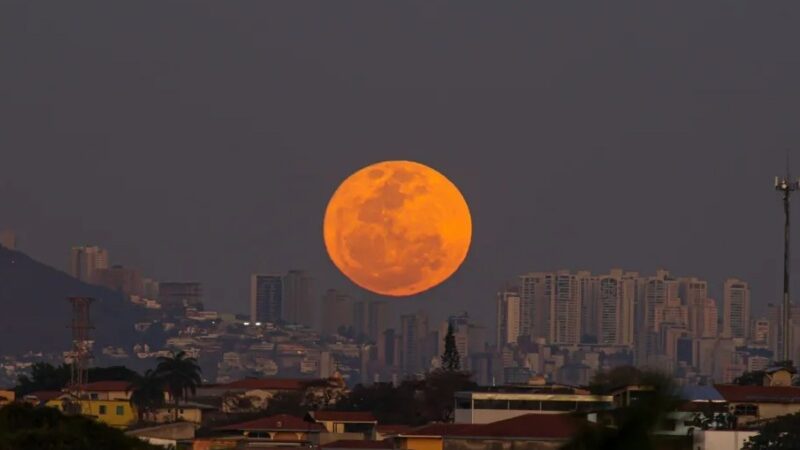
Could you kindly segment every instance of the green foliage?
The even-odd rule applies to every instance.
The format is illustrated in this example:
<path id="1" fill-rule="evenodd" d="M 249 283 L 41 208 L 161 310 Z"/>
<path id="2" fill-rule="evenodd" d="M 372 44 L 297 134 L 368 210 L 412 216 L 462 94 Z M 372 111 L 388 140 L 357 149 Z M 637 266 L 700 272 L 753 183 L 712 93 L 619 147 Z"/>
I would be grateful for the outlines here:
<path id="1" fill-rule="evenodd" d="M 456 344 L 452 324 L 449 323 L 447 333 L 444 339 L 445 347 L 444 353 L 441 356 L 442 367 L 448 371 L 460 371 L 460 356 Z"/>
<path id="2" fill-rule="evenodd" d="M 135 374 L 127 391 L 131 392 L 130 403 L 135 406 L 138 412 L 141 421 L 145 413 L 154 411 L 164 405 L 164 380 L 159 374 L 152 370 L 148 369 L 143 376 Z"/>
<path id="3" fill-rule="evenodd" d="M 781 416 L 769 422 L 760 430 L 759 434 L 749 439 L 745 444 L 743 450 L 800 450 L 800 412 L 796 414 Z"/>
<path id="4" fill-rule="evenodd" d="M 18 384 L 16 388 L 16 394 L 20 397 L 35 391 L 52 390 L 61 390 L 69 383 L 70 379 L 71 366 L 67 364 L 62 364 L 57 367 L 45 362 L 37 362 L 32 365 L 30 376 L 24 375 L 18 377 Z M 110 367 L 104 367 L 90 368 L 88 372 L 88 379 L 90 382 L 99 381 L 108 381 L 131 380 L 137 373 L 123 366 L 112 366 Z"/>
<path id="5" fill-rule="evenodd" d="M 201 369 L 197 363 L 196 359 L 188 357 L 183 350 L 169 357 L 159 357 L 157 367 L 154 375 L 163 381 L 163 385 L 171 395 L 175 408 L 175 415 L 177 420 L 177 406 L 180 400 L 186 399 L 190 394 L 194 395 L 198 386 L 202 383 L 201 374 Z"/>
<path id="6" fill-rule="evenodd" d="M 67 416 L 53 408 L 36 408 L 23 404 L 11 404 L 0 409 L 0 450 L 92 450 L 103 449 L 126 450 L 153 450 L 157 448 L 135 438 L 126 436 L 123 432 L 83 416 Z"/>
<path id="7" fill-rule="evenodd" d="M 668 413 L 675 410 L 683 401 L 678 397 L 676 387 L 670 378 L 659 373 L 643 371 L 633 368 L 619 368 L 607 373 L 601 373 L 592 382 L 592 389 L 599 392 L 607 392 L 612 389 L 629 385 L 649 386 L 648 395 L 628 406 L 609 411 L 609 417 L 605 418 L 612 426 L 603 426 L 596 424 L 586 424 L 570 443 L 563 448 L 570 450 L 651 450 L 657 447 L 654 431 L 664 422 Z"/>
<path id="8" fill-rule="evenodd" d="M 741 385 L 755 385 L 759 386 L 763 385 L 763 380 L 766 375 L 766 372 L 762 370 L 756 371 L 750 371 L 742 373 L 743 374 L 734 379 L 734 384 Z"/>
<path id="9" fill-rule="evenodd" d="M 368 386 L 358 385 L 343 399 L 336 403 L 336 410 L 371 411 L 381 423 L 421 425 L 431 422 L 447 422 L 452 421 L 454 405 L 454 394 L 458 391 L 468 390 L 477 387 L 468 372 L 441 370 L 430 372 L 423 380 L 407 379 L 396 387 L 389 383 L 378 383 Z"/>

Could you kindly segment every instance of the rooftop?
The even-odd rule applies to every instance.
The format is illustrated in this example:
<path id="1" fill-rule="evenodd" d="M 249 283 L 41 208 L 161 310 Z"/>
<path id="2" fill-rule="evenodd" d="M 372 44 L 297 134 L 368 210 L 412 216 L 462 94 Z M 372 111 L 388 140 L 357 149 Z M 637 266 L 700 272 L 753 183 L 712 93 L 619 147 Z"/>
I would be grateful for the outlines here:
<path id="1" fill-rule="evenodd" d="M 247 378 L 224 384 L 218 386 L 229 389 L 240 389 L 253 390 L 257 389 L 268 390 L 291 390 L 300 391 L 305 389 L 310 380 L 300 379 L 266 378 Z"/>
<path id="2" fill-rule="evenodd" d="M 300 418 L 294 416 L 283 414 L 279 414 L 239 423 L 224 426 L 216 428 L 216 430 L 233 431 L 284 431 L 288 430 L 295 431 L 318 432 L 324 428 L 319 424 L 307 422 Z"/>
<path id="3" fill-rule="evenodd" d="M 378 421 L 371 412 L 353 411 L 313 411 L 308 413 L 310 417 L 317 421 L 349 422 L 367 422 L 374 423 Z"/>
<path id="4" fill-rule="evenodd" d="M 323 445 L 320 447 L 324 449 L 329 448 L 354 449 L 392 449 L 393 445 L 388 441 L 360 440 L 338 440 Z"/>
<path id="5" fill-rule="evenodd" d="M 131 384 L 130 381 L 98 381 L 94 382 L 88 383 L 82 386 L 82 390 L 89 392 L 115 392 L 119 391 L 123 392 L 127 391 Z"/>
<path id="6" fill-rule="evenodd" d="M 727 402 L 735 402 L 788 403 L 800 403 L 800 387 L 780 386 L 757 386 L 755 385 L 747 386 L 720 384 L 713 386 Z"/>
<path id="7" fill-rule="evenodd" d="M 432 424 L 417 428 L 402 434 L 404 436 L 434 436 L 472 438 L 502 437 L 516 439 L 564 440 L 574 436 L 578 427 L 576 419 L 568 415 L 562 414 L 528 414 L 488 424 Z"/>

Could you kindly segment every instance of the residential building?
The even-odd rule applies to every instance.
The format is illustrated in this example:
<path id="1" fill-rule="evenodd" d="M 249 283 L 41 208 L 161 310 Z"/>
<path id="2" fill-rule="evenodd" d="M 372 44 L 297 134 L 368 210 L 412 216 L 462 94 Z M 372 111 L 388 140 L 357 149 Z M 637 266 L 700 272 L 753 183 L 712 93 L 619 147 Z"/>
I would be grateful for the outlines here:
<path id="1" fill-rule="evenodd" d="M 723 310 L 723 336 L 731 338 L 740 338 L 745 339 L 749 337 L 750 315 L 750 289 L 748 283 L 736 278 L 729 278 L 724 282 L 723 299 L 724 303 Z"/>
<path id="2" fill-rule="evenodd" d="M 597 277 L 594 286 L 597 309 L 597 344 L 604 345 L 632 345 L 634 336 L 634 304 L 636 292 L 636 283 L 635 278 L 626 275 L 620 270 L 612 270 L 609 275 Z"/>
<path id="3" fill-rule="evenodd" d="M 109 266 L 109 259 L 107 250 L 96 246 L 77 246 L 71 248 L 69 271 L 70 275 L 86 283 L 96 283 L 95 271 L 99 269 L 107 269 Z"/>
<path id="4" fill-rule="evenodd" d="M 610 409 L 613 404 L 613 396 L 595 395 L 586 390 L 566 386 L 550 385 L 539 386 L 510 386 L 494 388 L 482 388 L 477 390 L 458 392 L 455 395 L 456 402 L 454 416 L 454 422 L 464 424 L 478 424 L 494 422 L 533 413 L 542 414 L 565 414 L 573 412 L 606 409 Z"/>
<path id="5" fill-rule="evenodd" d="M 496 301 L 497 305 L 497 331 L 496 342 L 498 347 L 510 344 L 516 344 L 521 332 L 520 326 L 521 320 L 521 301 L 518 289 L 507 289 L 497 293 L 497 297 Z"/>
<path id="6" fill-rule="evenodd" d="M 254 323 L 275 323 L 280 321 L 282 317 L 282 309 L 284 293 L 283 276 L 276 274 L 251 274 L 250 291 L 250 320 Z"/>
<path id="7" fill-rule="evenodd" d="M 187 308 L 203 309 L 203 292 L 201 283 L 197 282 L 160 282 L 158 288 L 159 298 L 159 302 L 166 311 L 175 312 L 181 312 Z"/>
<path id="8" fill-rule="evenodd" d="M 346 293 L 333 289 L 328 289 L 322 299 L 322 308 L 324 320 L 321 321 L 321 329 L 323 334 L 330 335 L 337 334 L 341 328 L 347 329 L 353 326 L 353 299 Z"/>
<path id="9" fill-rule="evenodd" d="M 402 315 L 400 331 L 401 335 L 401 348 L 400 359 L 402 372 L 406 374 L 415 374 L 426 369 L 428 365 L 424 351 L 425 340 L 429 335 L 428 318 L 426 312 L 420 311 L 418 313 Z"/>
<path id="10" fill-rule="evenodd" d="M 128 296 L 139 296 L 143 295 L 144 289 L 143 281 L 140 273 L 137 269 L 127 268 L 119 265 L 115 265 L 109 268 L 95 270 L 95 284 L 97 284 L 122 293 Z"/>
<path id="11" fill-rule="evenodd" d="M 301 324 L 312 328 L 316 323 L 314 314 L 316 310 L 313 304 L 313 296 L 312 292 L 313 280 L 309 273 L 303 270 L 290 270 L 284 278 L 283 283 L 283 298 L 282 317 L 287 323 Z"/>

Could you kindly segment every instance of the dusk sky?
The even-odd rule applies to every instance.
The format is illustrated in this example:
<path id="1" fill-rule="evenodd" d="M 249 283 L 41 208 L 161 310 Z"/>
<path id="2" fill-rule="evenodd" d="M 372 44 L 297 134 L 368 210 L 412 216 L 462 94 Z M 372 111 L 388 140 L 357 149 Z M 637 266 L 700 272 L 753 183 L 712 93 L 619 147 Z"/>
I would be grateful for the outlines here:
<path id="1" fill-rule="evenodd" d="M 0 6 L 0 226 L 16 230 L 23 252 L 65 270 L 70 245 L 95 244 L 108 248 L 113 263 L 136 267 L 160 281 L 203 281 L 208 305 L 224 311 L 246 312 L 250 273 L 305 268 L 313 274 L 317 293 L 330 286 L 362 292 L 338 273 L 325 254 L 321 226 L 326 203 L 340 182 L 357 169 L 384 159 L 409 159 L 437 168 L 461 189 L 471 208 L 474 230 L 471 250 L 462 268 L 447 283 L 413 300 L 391 300 L 405 309 L 424 307 L 439 315 L 465 309 L 492 325 L 496 289 L 522 272 L 567 268 L 603 272 L 613 266 L 648 273 L 659 267 L 708 279 L 718 300 L 723 278 L 736 275 L 752 283 L 755 310 L 780 296 L 783 211 L 772 178 L 784 172 L 786 150 L 792 151 L 794 172 L 800 173 L 800 2 L 687 2 L 597 2 L 469 2 L 205 2 L 67 2 L 4 1 Z"/>

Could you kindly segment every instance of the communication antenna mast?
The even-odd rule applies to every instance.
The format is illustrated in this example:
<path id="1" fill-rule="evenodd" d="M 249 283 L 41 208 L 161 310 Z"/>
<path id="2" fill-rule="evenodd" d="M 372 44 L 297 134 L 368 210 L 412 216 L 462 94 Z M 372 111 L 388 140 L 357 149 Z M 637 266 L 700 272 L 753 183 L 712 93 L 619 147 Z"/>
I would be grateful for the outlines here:
<path id="1" fill-rule="evenodd" d="M 72 344 L 71 357 L 72 359 L 69 391 L 77 398 L 82 398 L 81 394 L 88 381 L 88 371 L 89 363 L 92 357 L 91 348 L 92 342 L 90 338 L 90 331 L 94 328 L 91 323 L 90 316 L 90 306 L 94 299 L 89 297 L 69 297 L 68 300 L 71 304 L 72 308 L 72 318 L 70 327 L 72 331 Z"/>
<path id="2" fill-rule="evenodd" d="M 782 361 L 790 361 L 791 333 L 790 321 L 791 315 L 791 305 L 789 291 L 790 283 L 789 279 L 790 249 L 790 201 L 791 193 L 800 189 L 800 181 L 791 177 L 789 170 L 789 157 L 787 152 L 787 164 L 785 177 L 775 177 L 775 189 L 782 193 L 785 219 L 784 224 L 784 260 L 783 283 L 783 292 L 781 322 L 781 330 L 779 346 Z"/>

